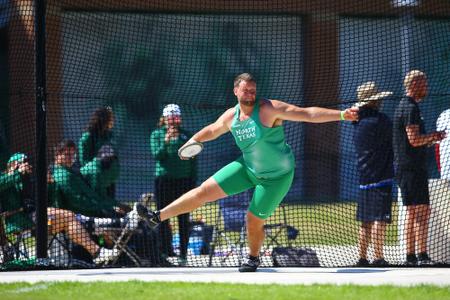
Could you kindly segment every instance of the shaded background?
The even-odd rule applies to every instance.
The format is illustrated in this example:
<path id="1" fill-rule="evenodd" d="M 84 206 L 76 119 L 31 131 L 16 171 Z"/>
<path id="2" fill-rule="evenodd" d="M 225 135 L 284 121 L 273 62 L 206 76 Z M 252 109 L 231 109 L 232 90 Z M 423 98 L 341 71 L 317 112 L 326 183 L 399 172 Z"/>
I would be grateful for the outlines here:
<path id="1" fill-rule="evenodd" d="M 78 141 L 92 113 L 97 107 L 111 105 L 116 116 L 116 124 L 114 132 L 122 168 L 121 178 L 118 188 L 118 197 L 125 200 L 136 199 L 141 193 L 153 190 L 154 161 L 150 154 L 150 133 L 156 126 L 164 106 L 170 103 L 177 103 L 182 107 L 184 125 L 190 132 L 195 132 L 213 121 L 228 108 L 237 104 L 232 92 L 234 76 L 243 72 L 250 72 L 258 78 L 258 96 L 288 99 L 297 104 L 302 104 L 302 66 L 291 62 L 302 60 L 301 18 L 284 16 L 252 16 L 246 17 L 222 15 L 122 14 L 76 13 L 66 13 L 64 17 L 63 34 L 63 65 L 76 67 L 63 69 L 64 136 Z M 238 157 L 239 153 L 229 134 L 225 138 L 208 144 L 199 159 L 199 180 L 203 181 L 221 167 Z M 300 124 L 287 124 L 288 139 L 294 142 L 301 135 Z M 114 25 L 115 30 L 98 26 L 105 18 Z M 291 78 L 297 78 L 297 82 L 291 84 Z M 286 32 L 287 27 L 293 28 Z"/>

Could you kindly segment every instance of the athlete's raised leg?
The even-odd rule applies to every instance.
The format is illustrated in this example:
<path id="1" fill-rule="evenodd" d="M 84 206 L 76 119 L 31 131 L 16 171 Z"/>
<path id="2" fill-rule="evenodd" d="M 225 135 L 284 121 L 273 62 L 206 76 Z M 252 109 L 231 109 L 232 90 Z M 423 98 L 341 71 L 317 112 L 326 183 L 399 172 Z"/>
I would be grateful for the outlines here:
<path id="1" fill-rule="evenodd" d="M 153 227 L 157 226 L 160 222 L 182 214 L 190 212 L 203 205 L 208 202 L 212 202 L 230 195 L 236 194 L 246 190 L 254 186 L 252 182 L 250 181 L 245 167 L 241 160 L 237 160 L 228 164 L 218 171 L 211 177 L 204 182 L 198 187 L 186 193 L 170 204 L 166 207 L 159 211 L 153 212 L 147 212 L 147 209 L 142 206 L 137 207 L 139 215 L 146 220 L 149 225 Z"/>
<path id="2" fill-rule="evenodd" d="M 160 220 L 163 221 L 172 217 L 182 214 L 190 212 L 203 205 L 208 202 L 212 202 L 227 196 L 222 189 L 212 177 L 210 177 L 198 187 L 184 194 L 176 200 L 160 211 Z"/>

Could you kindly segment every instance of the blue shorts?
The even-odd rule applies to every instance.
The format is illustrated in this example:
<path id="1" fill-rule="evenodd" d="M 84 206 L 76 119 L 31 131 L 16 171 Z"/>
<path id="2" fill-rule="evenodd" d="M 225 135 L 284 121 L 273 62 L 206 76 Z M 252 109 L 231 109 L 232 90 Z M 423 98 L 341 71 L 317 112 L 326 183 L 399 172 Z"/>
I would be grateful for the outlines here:
<path id="1" fill-rule="evenodd" d="M 386 186 L 384 187 L 374 188 L 370 189 L 360 190 L 360 197 L 358 203 L 356 218 L 358 221 L 365 222 L 384 221 L 382 222 L 391 223 L 392 208 L 392 186 Z"/>

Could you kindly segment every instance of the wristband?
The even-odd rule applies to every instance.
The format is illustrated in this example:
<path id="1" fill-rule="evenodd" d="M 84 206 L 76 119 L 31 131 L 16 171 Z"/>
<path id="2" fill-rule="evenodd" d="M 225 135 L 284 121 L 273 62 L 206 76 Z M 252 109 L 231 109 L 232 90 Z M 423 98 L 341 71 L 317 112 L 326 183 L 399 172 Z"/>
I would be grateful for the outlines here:
<path id="1" fill-rule="evenodd" d="M 341 111 L 340 114 L 340 119 L 341 121 L 345 121 L 345 116 L 344 118 L 345 111 Z"/>

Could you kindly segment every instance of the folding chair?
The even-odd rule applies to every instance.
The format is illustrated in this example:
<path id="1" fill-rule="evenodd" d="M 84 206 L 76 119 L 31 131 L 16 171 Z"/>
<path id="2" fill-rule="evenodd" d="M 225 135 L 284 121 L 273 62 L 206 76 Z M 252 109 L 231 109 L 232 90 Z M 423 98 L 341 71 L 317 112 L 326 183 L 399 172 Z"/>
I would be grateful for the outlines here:
<path id="1" fill-rule="evenodd" d="M 274 213 L 277 214 L 281 213 L 281 222 L 270 224 L 266 224 L 264 227 L 266 235 L 266 238 L 264 247 L 269 249 L 269 250 L 275 246 L 292 247 L 292 241 L 296 239 L 298 235 L 299 231 L 294 227 L 288 224 L 286 210 L 286 206 L 282 204 Z"/>
<path id="2" fill-rule="evenodd" d="M 109 261 L 104 264 L 105 266 L 112 265 L 116 264 L 121 254 L 124 254 L 138 267 L 142 266 L 142 262 L 140 257 L 128 246 L 128 243 L 134 234 L 141 230 L 138 228 L 131 230 L 125 227 L 126 228 L 107 228 L 97 231 L 97 233 L 106 234 L 113 240 L 114 246 L 118 251 L 118 255 L 114 259 Z"/>
<path id="3" fill-rule="evenodd" d="M 29 246 L 27 242 L 30 238 L 34 238 L 35 234 L 35 230 L 34 226 L 22 231 L 18 231 L 6 232 L 5 218 L 21 212 L 21 210 L 15 211 L 8 211 L 0 214 L 0 232 L 2 244 L 4 244 L 3 248 L 7 248 L 11 253 L 5 255 L 9 255 L 11 259 L 30 259 L 35 253 L 30 253 Z M 65 234 L 61 233 L 57 233 L 50 237 L 48 245 L 48 254 L 50 258 L 53 258 L 54 262 L 67 266 L 71 266 L 71 243 Z M 61 253 L 64 253 L 64 258 L 62 262 L 60 261 Z M 58 256 L 58 260 L 54 259 Z M 59 251 L 52 251 L 56 249 Z"/>
<path id="4" fill-rule="evenodd" d="M 151 252 L 153 257 L 149 258 L 148 256 L 141 258 L 128 244 L 134 235 L 138 234 L 148 238 L 149 234 L 151 235 L 154 230 L 148 226 L 145 222 L 139 222 L 139 226 L 132 230 L 126 228 L 117 228 L 115 229 L 107 228 L 106 232 L 112 240 L 116 249 L 118 250 L 119 254 L 112 260 L 106 263 L 105 265 L 112 265 L 116 264 L 122 254 L 125 254 L 137 267 L 157 265 L 161 263 L 159 253 L 155 254 L 156 250 L 159 246 L 156 241 L 152 242 L 153 246 Z M 152 192 L 142 194 L 138 201 L 145 207 L 155 209 L 155 198 Z"/>
<path id="5" fill-rule="evenodd" d="M 11 247 L 11 248 L 14 252 L 15 259 L 19 260 L 22 259 L 29 259 L 31 255 L 28 249 L 29 244 L 28 246 L 27 239 L 29 238 L 33 235 L 31 230 L 27 230 L 20 232 L 16 232 L 9 234 L 10 238 L 8 238 L 8 241 Z"/>
<path id="6" fill-rule="evenodd" d="M 1 248 L 8 249 L 9 253 L 3 253 L 3 258 L 7 257 L 9 259 L 30 259 L 30 254 L 28 248 L 27 241 L 32 235 L 33 229 L 31 228 L 19 231 L 8 231 L 5 221 L 6 218 L 15 214 L 16 214 L 22 210 L 15 211 L 7 211 L 0 213 L 0 227 L 1 231 L 0 233 L 3 247 Z"/>
<path id="7" fill-rule="evenodd" d="M 136 234 L 142 234 L 146 228 L 140 227 L 143 223 L 139 221 L 140 225 L 133 229 L 128 228 L 127 226 L 123 227 L 115 228 L 108 227 L 102 228 L 96 228 L 94 232 L 98 235 L 100 234 L 108 236 L 112 241 L 114 246 L 118 251 L 118 255 L 114 259 L 109 261 L 104 264 L 105 266 L 110 265 L 116 264 L 122 254 L 124 254 L 138 267 L 149 264 L 146 260 L 141 259 L 139 255 L 135 251 L 129 247 L 128 243 L 129 243 L 131 238 Z M 149 207 L 154 198 L 153 193 L 142 194 L 140 201 L 144 206 Z M 153 229 L 148 228 L 149 231 Z"/>
<path id="8" fill-rule="evenodd" d="M 4 224 L 3 219 L 0 214 L 0 263 L 5 263 L 10 261 L 14 259 L 14 254 L 8 242 L 7 238 Z"/>
<path id="9" fill-rule="evenodd" d="M 141 266 L 141 261 L 138 255 L 133 250 L 128 247 L 128 243 L 131 237 L 135 234 L 138 229 L 130 230 L 126 228 L 116 227 L 97 227 L 95 228 L 86 228 L 91 235 L 102 236 L 106 237 L 112 241 L 114 247 L 118 250 L 118 254 L 114 259 L 107 262 L 103 265 L 113 265 L 117 263 L 117 261 L 122 253 L 128 256 L 133 263 L 137 266 Z M 81 259 L 72 253 L 76 244 L 73 243 L 64 232 L 53 234 L 49 239 L 48 248 L 49 258 L 52 258 L 52 262 L 56 265 L 63 266 L 78 266 L 91 267 L 94 265 L 88 260 Z M 84 249 L 83 251 L 77 250 L 76 253 L 83 256 Z M 85 223 L 85 227 L 88 227 Z"/>
<path id="10" fill-rule="evenodd" d="M 237 255 L 238 264 L 240 264 L 244 255 L 244 249 L 246 237 L 246 216 L 250 198 L 250 192 L 245 192 L 240 194 L 228 197 L 219 201 L 218 217 L 217 218 L 218 222 L 213 230 L 213 234 L 210 246 L 209 261 L 209 266 L 212 266 L 213 262 L 213 257 L 220 257 L 219 263 L 222 265 L 229 259 Z M 237 240 L 230 237 L 233 233 L 238 235 Z"/>
<path id="11" fill-rule="evenodd" d="M 65 232 L 59 232 L 49 236 L 47 252 L 48 256 L 51 260 L 53 265 L 58 266 L 70 267 L 77 266 L 84 266 L 89 267 L 88 263 L 81 262 L 80 260 L 74 258 L 72 253 L 74 244 L 69 238 Z"/>

